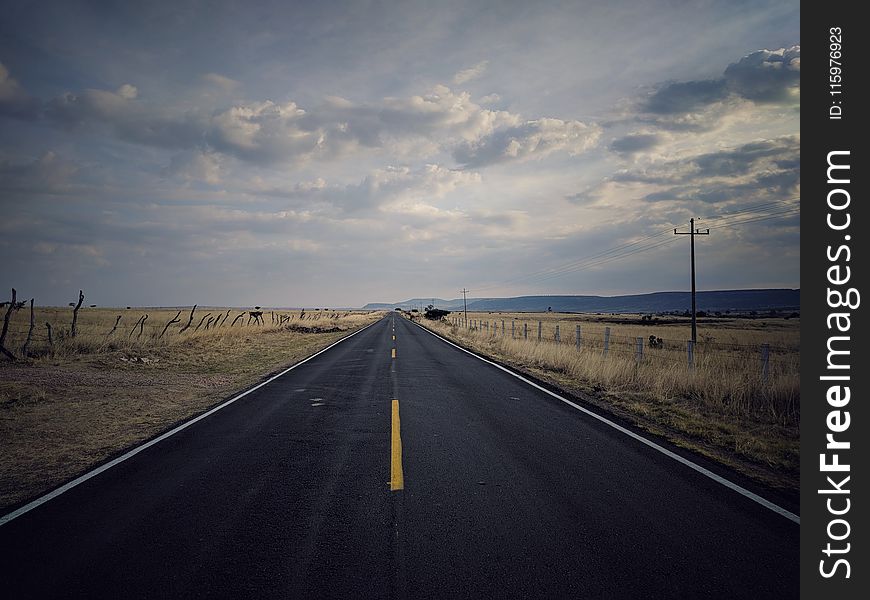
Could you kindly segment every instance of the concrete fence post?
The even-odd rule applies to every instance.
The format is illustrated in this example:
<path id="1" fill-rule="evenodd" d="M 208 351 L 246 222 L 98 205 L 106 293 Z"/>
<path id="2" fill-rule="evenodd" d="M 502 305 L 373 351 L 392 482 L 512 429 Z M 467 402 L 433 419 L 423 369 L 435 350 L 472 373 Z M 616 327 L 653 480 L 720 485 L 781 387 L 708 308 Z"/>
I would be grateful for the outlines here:
<path id="1" fill-rule="evenodd" d="M 691 340 L 687 340 L 687 357 L 688 369 L 690 372 L 694 372 L 694 342 Z"/>
<path id="2" fill-rule="evenodd" d="M 610 333 L 610 327 L 605 327 L 604 338 L 604 356 L 606 357 L 609 351 Z"/>
<path id="3" fill-rule="evenodd" d="M 642 337 L 636 337 L 636 363 L 638 364 L 642 361 L 643 355 L 643 350 L 644 346 Z"/>
<path id="4" fill-rule="evenodd" d="M 560 343 L 560 326 L 558 323 L 555 327 L 555 341 L 556 343 Z"/>
<path id="5" fill-rule="evenodd" d="M 575 329 L 575 341 L 576 349 L 579 351 L 581 348 L 581 326 L 576 324 Z"/>

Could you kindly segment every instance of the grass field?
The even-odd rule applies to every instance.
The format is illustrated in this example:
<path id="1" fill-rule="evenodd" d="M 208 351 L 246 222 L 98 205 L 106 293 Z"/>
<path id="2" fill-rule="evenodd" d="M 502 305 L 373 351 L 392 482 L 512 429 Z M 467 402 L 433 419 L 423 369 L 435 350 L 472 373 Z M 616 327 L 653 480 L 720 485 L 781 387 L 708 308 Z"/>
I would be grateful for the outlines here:
<path id="1" fill-rule="evenodd" d="M 678 317 L 644 317 L 640 315 L 573 315 L 554 313 L 469 313 L 467 327 L 459 314 L 451 314 L 442 322 L 422 322 L 448 338 L 555 384 L 650 431 L 731 466 L 764 483 L 792 491 L 798 489 L 800 405 L 799 367 L 799 319 L 770 318 L 764 319 L 720 318 L 700 319 L 698 326 L 698 343 L 693 346 L 693 369 L 689 370 L 687 344 L 691 336 L 690 320 Z M 768 344 L 767 375 L 764 374 L 763 345 Z M 610 328 L 607 353 L 604 349 L 605 329 Z M 576 327 L 580 325 L 580 350 L 576 344 Z M 638 355 L 638 337 L 643 351 Z"/>
<path id="2" fill-rule="evenodd" d="M 334 311 L 273 311 L 287 318 L 283 324 L 274 323 L 269 310 L 264 312 L 264 325 L 247 324 L 247 316 L 231 328 L 229 324 L 242 310 L 221 308 L 196 309 L 192 326 L 181 334 L 180 330 L 188 322 L 190 308 L 183 310 L 180 319 L 160 337 L 166 323 L 173 319 L 179 309 L 80 309 L 75 339 L 70 336 L 72 308 L 36 308 L 35 320 L 42 328 L 32 340 L 28 357 L 12 362 L 0 358 L 0 506 L 9 506 L 45 491 L 130 446 L 150 438 L 172 424 L 193 416 L 272 373 L 301 359 L 380 317 L 382 313 Z M 20 354 L 29 326 L 29 307 L 14 313 L 5 345 Z M 203 314 L 224 315 L 230 312 L 223 327 L 194 330 Z M 143 314 L 149 315 L 141 334 L 133 325 Z M 52 323 L 53 344 L 49 346 L 45 322 Z M 108 336 L 119 314 L 123 316 L 117 329 Z"/>

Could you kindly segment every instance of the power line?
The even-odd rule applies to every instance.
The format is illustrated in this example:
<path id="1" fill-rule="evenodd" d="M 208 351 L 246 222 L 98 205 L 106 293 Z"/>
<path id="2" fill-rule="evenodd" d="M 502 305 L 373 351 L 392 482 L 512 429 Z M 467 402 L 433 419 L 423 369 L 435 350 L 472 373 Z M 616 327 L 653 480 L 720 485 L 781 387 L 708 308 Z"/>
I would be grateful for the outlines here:
<path id="1" fill-rule="evenodd" d="M 690 235 L 691 271 L 691 323 L 692 341 L 693 347 L 697 340 L 696 315 L 696 296 L 695 241 L 694 239 L 696 235 L 709 235 L 710 231 L 709 227 L 705 232 L 695 228 L 695 219 L 691 218 L 689 223 L 690 227 L 688 232 L 678 232 L 676 228 L 674 230 L 674 235 Z"/>

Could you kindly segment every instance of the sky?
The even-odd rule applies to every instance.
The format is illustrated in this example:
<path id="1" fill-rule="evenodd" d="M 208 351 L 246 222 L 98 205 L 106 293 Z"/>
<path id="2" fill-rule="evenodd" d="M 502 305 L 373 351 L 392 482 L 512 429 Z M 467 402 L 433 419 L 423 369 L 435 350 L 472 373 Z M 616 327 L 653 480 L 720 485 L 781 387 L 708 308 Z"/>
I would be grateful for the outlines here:
<path id="1" fill-rule="evenodd" d="M 690 217 L 711 235 L 697 238 L 698 290 L 799 287 L 800 107 L 799 1 L 650 0 L 566 2 L 461 1 L 421 2 L 28 2 L 0 0 L 0 285 L 44 305 L 66 305 L 83 289 L 90 305 L 358 306 L 417 297 L 491 297 L 548 294 L 626 294 L 689 289 L 689 239 L 672 231 L 687 231 Z"/>

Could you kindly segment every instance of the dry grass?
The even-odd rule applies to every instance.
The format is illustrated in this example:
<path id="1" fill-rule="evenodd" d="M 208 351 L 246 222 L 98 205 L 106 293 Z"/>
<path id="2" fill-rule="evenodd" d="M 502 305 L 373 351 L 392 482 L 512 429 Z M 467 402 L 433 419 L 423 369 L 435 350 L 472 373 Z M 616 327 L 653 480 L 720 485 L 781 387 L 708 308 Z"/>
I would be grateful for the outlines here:
<path id="1" fill-rule="evenodd" d="M 379 318 L 380 313 L 322 313 L 319 318 L 299 320 L 299 310 L 293 313 L 294 319 L 281 326 L 272 325 L 269 312 L 264 313 L 266 325 L 229 328 L 229 322 L 240 311 L 232 309 L 226 327 L 179 333 L 188 313 L 159 340 L 160 331 L 178 310 L 162 309 L 81 309 L 76 339 L 62 333 L 49 348 L 43 324 L 41 336 L 32 343 L 33 357 L 13 363 L 0 362 L 0 506 L 9 506 L 41 493 L 134 444 L 150 438 L 171 425 L 196 414 L 278 370 L 313 353 L 352 331 Z M 57 333 L 68 328 L 72 309 L 40 308 L 37 323 L 52 322 Z M 6 345 L 19 351 L 27 332 L 29 310 L 16 313 Z M 133 322 L 146 312 L 150 315 L 141 337 L 129 335 Z M 199 309 L 193 327 L 206 312 L 226 314 L 226 309 Z M 106 337 L 118 313 L 124 315 L 116 333 Z"/>
<path id="2" fill-rule="evenodd" d="M 553 314 L 469 313 L 470 330 L 447 322 L 425 324 L 449 338 L 547 380 L 645 428 L 730 465 L 759 480 L 783 489 L 796 490 L 799 482 L 799 436 L 800 412 L 799 361 L 799 320 L 774 319 L 758 320 L 734 319 L 708 320 L 699 324 L 694 373 L 687 368 L 686 339 L 690 338 L 690 328 L 684 319 L 641 325 L 640 315 L 601 316 Z M 771 344 L 768 379 L 762 377 L 760 344 Z M 609 351 L 605 358 L 603 341 L 605 326 L 611 329 Z M 663 346 L 651 349 L 648 344 L 650 334 L 663 340 Z M 643 358 L 636 362 L 636 338 L 643 339 Z M 581 325 L 581 351 L 575 347 L 575 325 Z M 560 344 L 555 343 L 556 325 L 560 325 Z M 542 328 L 542 342 L 537 342 L 539 320 Z M 523 324 L 527 325 L 528 339 L 523 338 Z"/>

